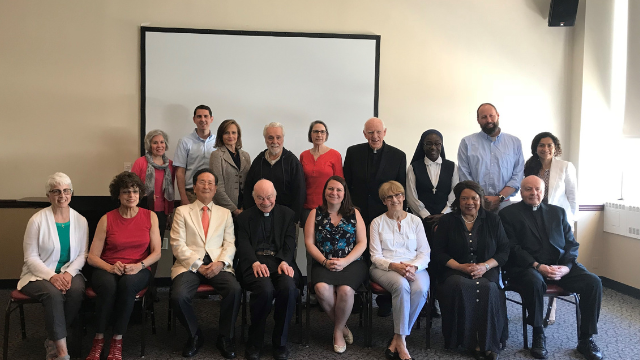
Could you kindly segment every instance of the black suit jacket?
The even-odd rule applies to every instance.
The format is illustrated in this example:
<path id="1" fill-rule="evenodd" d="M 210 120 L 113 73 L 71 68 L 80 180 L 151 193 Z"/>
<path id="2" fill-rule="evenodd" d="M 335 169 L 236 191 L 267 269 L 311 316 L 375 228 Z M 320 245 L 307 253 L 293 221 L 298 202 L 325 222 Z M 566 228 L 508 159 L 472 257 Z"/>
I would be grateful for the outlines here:
<path id="1" fill-rule="evenodd" d="M 508 206 L 498 212 L 510 242 L 511 252 L 506 268 L 510 272 L 516 272 L 531 267 L 534 262 L 538 261 L 530 253 L 531 246 L 535 246 L 542 240 L 535 224 L 535 219 L 530 211 L 530 206 L 523 201 Z M 557 206 L 542 203 L 537 210 L 542 212 L 550 243 L 559 251 L 560 255 L 557 264 L 566 266 L 570 268 L 577 262 L 579 244 L 575 240 L 564 209 Z"/>
<path id="2" fill-rule="evenodd" d="M 369 193 L 367 185 L 369 181 L 367 177 L 367 160 L 369 144 L 365 143 L 351 146 L 347 150 L 343 169 L 345 178 L 353 204 L 359 208 L 364 220 L 365 224 L 370 224 L 373 219 L 387 211 L 387 207 L 382 202 L 379 197 L 377 189 L 384 183 L 391 180 L 399 182 L 402 186 L 406 188 L 406 156 L 404 152 L 394 147 L 383 142 L 384 149 L 379 168 L 374 180 L 376 189 L 375 193 Z"/>
<path id="3" fill-rule="evenodd" d="M 257 242 L 260 235 L 260 221 L 264 213 L 256 206 L 243 211 L 236 219 L 236 234 L 238 266 L 242 274 L 258 260 L 255 252 L 258 246 Z M 271 213 L 273 223 L 272 224 L 276 248 L 276 258 L 286 262 L 295 269 L 297 268 L 294 259 L 296 247 L 296 231 L 295 227 L 296 219 L 294 211 L 283 205 L 276 204 Z"/>
<path id="4" fill-rule="evenodd" d="M 444 215 L 440 218 L 433 243 L 432 258 L 439 280 L 443 282 L 448 276 L 461 273 L 445 266 L 451 258 L 462 264 L 470 263 L 471 257 L 468 243 L 465 233 L 469 231 L 462 222 L 460 212 L 455 211 Z M 493 258 L 500 266 L 504 266 L 509 256 L 509 241 L 499 217 L 495 213 L 488 212 L 481 208 L 477 219 L 481 221 L 478 230 L 478 243 L 476 263 L 481 263 Z M 487 271 L 483 277 L 500 285 L 499 266 Z"/>

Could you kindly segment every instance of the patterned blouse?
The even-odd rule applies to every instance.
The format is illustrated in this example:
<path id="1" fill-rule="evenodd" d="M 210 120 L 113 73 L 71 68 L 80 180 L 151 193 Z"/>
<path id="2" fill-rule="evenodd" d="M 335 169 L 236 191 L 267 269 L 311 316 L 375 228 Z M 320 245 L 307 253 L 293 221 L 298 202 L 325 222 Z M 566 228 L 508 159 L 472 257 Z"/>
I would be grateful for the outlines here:
<path id="1" fill-rule="evenodd" d="M 352 251 L 355 246 L 356 240 L 356 216 L 355 211 L 351 216 L 342 218 L 338 224 L 334 226 L 331 220 L 329 212 L 322 212 L 319 206 L 316 210 L 315 232 L 316 236 L 315 243 L 320 252 L 328 259 L 335 258 L 344 258 Z"/>
<path id="2" fill-rule="evenodd" d="M 546 205 L 548 202 L 549 181 L 550 179 L 550 171 L 548 168 L 546 171 L 545 169 L 542 175 L 538 174 L 538 177 L 542 179 L 544 181 L 545 185 L 545 192 L 543 200 L 543 201 Z"/>

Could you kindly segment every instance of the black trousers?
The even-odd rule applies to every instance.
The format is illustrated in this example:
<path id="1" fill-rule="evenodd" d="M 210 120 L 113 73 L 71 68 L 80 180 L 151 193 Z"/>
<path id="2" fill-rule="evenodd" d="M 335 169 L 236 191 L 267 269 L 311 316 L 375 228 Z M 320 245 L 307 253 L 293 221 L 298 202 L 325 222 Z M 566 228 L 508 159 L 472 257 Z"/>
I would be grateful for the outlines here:
<path id="1" fill-rule="evenodd" d="M 38 299 L 42 304 L 44 308 L 45 320 L 45 327 L 49 340 L 56 341 L 67 337 L 67 329 L 75 319 L 81 306 L 84 297 L 85 289 L 85 282 L 82 274 L 78 274 L 72 278 L 71 288 L 64 294 L 51 283 L 47 280 L 43 280 L 31 281 L 20 290 L 26 295 L 32 298 Z"/>
<path id="2" fill-rule="evenodd" d="M 140 270 L 137 274 L 129 275 L 118 275 L 110 273 L 102 269 L 94 268 L 92 278 L 92 286 L 97 295 L 96 303 L 97 323 L 96 333 L 104 333 L 111 319 L 112 312 L 115 308 L 115 319 L 113 327 L 113 331 L 114 335 L 123 335 L 126 331 L 130 317 L 135 301 L 135 295 L 148 286 L 152 276 L 150 270 L 146 269 Z"/>
<path id="3" fill-rule="evenodd" d="M 171 293 L 171 300 L 172 306 L 180 322 L 188 331 L 191 336 L 195 335 L 198 329 L 198 325 L 197 316 L 194 310 L 192 301 L 200 284 L 205 283 L 214 287 L 222 297 L 220 305 L 220 312 L 218 330 L 218 334 L 226 337 L 230 339 L 234 337 L 234 329 L 239 309 L 241 297 L 241 288 L 233 273 L 222 271 L 210 279 L 208 279 L 201 274 L 190 271 L 186 271 L 178 275 L 173 279 Z"/>
<path id="4" fill-rule="evenodd" d="M 580 295 L 581 326 L 580 333 L 590 335 L 597 334 L 597 325 L 601 308 L 602 292 L 602 286 L 601 281 L 598 276 L 590 272 L 581 264 L 578 263 L 573 265 L 569 273 L 563 277 L 558 281 L 545 281 L 543 277 L 539 272 L 532 268 L 520 271 L 510 276 L 509 281 L 515 284 L 521 295 L 528 313 L 527 323 L 535 327 L 543 327 L 544 307 L 543 297 L 547 288 L 547 284 L 557 284 L 567 291 L 576 293 Z"/>
<path id="5" fill-rule="evenodd" d="M 252 268 L 248 268 L 242 275 L 245 288 L 251 292 L 250 306 L 251 312 L 251 324 L 249 328 L 249 343 L 260 349 L 263 344 L 267 316 L 275 305 L 274 320 L 275 324 L 272 336 L 272 344 L 279 346 L 287 345 L 289 323 L 294 313 L 298 291 L 295 284 L 295 279 L 285 274 L 278 274 L 279 260 L 272 256 L 265 256 L 257 255 L 259 262 L 268 266 L 270 277 L 255 277 Z"/>

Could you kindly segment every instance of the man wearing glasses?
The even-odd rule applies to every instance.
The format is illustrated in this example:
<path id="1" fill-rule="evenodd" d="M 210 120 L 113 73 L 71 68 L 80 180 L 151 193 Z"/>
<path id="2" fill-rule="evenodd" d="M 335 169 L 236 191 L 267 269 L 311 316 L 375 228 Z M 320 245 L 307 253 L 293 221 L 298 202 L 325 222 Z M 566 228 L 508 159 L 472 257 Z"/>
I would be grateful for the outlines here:
<path id="1" fill-rule="evenodd" d="M 368 232 L 371 221 L 387 211 L 387 207 L 383 204 L 378 195 L 378 188 L 385 182 L 394 180 L 406 187 L 406 156 L 404 152 L 384 142 L 387 129 L 382 120 L 374 117 L 365 122 L 363 133 L 368 142 L 349 147 L 345 156 L 344 169 L 344 176 L 354 205 L 359 208 Z M 379 307 L 378 316 L 391 316 L 391 298 L 387 296 L 378 296 L 376 301 Z M 366 251 L 365 256 L 370 253 Z M 405 203 L 402 208 L 406 208 Z"/>
<path id="2" fill-rule="evenodd" d="M 234 275 L 233 260 L 236 252 L 233 220 L 229 210 L 213 204 L 212 200 L 216 192 L 217 180 L 211 170 L 207 168 L 196 171 L 193 177 L 194 191 L 197 198 L 192 204 L 181 206 L 176 209 L 171 230 L 171 246 L 176 260 L 171 270 L 172 286 L 171 301 L 178 318 L 189 333 L 189 337 L 183 349 L 183 357 L 190 357 L 196 354 L 204 341 L 192 303 L 198 287 L 202 283 L 211 284 L 222 297 L 218 330 L 217 348 L 225 359 L 235 359 L 234 327 L 238 313 L 241 295 L 241 288 Z"/>

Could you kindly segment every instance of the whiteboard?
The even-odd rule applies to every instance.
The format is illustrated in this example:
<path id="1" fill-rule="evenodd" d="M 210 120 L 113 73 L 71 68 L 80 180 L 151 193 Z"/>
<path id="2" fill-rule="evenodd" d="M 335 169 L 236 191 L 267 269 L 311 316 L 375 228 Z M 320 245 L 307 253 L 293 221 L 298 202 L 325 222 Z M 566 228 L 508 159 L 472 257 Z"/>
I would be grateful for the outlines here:
<path id="1" fill-rule="evenodd" d="M 169 149 L 166 154 L 172 159 L 178 140 L 194 131 L 193 112 L 196 106 L 203 104 L 211 107 L 214 119 L 210 130 L 215 134 L 220 123 L 226 119 L 235 119 L 241 127 L 243 147 L 253 158 L 266 148 L 262 133 L 265 124 L 274 121 L 282 123 L 285 129 L 284 146 L 297 156 L 312 145 L 307 138 L 309 124 L 314 120 L 322 120 L 327 124 L 330 133 L 327 145 L 339 151 L 344 156 L 348 146 L 366 141 L 362 134 L 364 122 L 377 114 L 380 35 L 284 33 L 141 27 L 141 154 L 144 154 L 143 136 L 151 129 L 162 129 L 169 134 Z"/>

